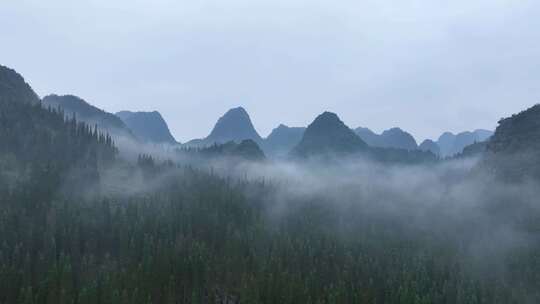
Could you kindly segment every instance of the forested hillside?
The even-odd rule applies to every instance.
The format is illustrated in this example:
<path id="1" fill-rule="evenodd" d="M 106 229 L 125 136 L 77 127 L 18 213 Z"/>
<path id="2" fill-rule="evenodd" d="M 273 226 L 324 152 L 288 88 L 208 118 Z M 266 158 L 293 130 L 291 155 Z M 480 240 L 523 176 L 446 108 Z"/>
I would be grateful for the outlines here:
<path id="1" fill-rule="evenodd" d="M 178 154 L 187 159 L 191 158 L 200 161 L 207 161 L 219 159 L 231 161 L 233 160 L 240 161 L 263 161 L 266 157 L 264 153 L 255 141 L 247 139 L 249 140 L 243 140 L 238 143 L 231 141 L 221 144 L 214 143 L 213 145 L 205 147 L 186 147 L 177 149 Z"/>
<path id="2" fill-rule="evenodd" d="M 16 185 L 33 186 L 40 188 L 46 193 L 54 193 L 55 187 L 64 182 L 69 182 L 72 191 L 77 186 L 95 182 L 99 174 L 99 167 L 113 161 L 117 152 L 110 137 L 74 119 L 67 119 L 62 111 L 42 108 L 40 101 L 33 98 L 28 103 L 26 98 L 19 99 L 12 96 L 31 96 L 38 97 L 24 81 L 22 77 L 11 70 L 2 69 L 4 76 L 8 75 L 10 79 L 16 79 L 9 84 L 13 90 L 0 90 L 0 181 L 3 187 L 12 187 Z M 0 83 L 4 88 L 9 85 Z M 39 182 L 33 178 L 40 178 Z"/>
<path id="3" fill-rule="evenodd" d="M 492 235 L 491 230 L 504 231 L 505 224 L 493 224 L 508 216 L 496 213 L 479 222 L 476 211 L 469 216 L 448 216 L 456 211 L 453 204 L 440 210 L 428 208 L 429 220 L 404 208 L 396 213 L 372 207 L 378 201 L 361 201 L 343 198 L 338 202 L 322 193 L 308 199 L 283 196 L 281 186 L 262 181 L 256 182 L 226 179 L 188 168 L 160 167 L 148 179 L 162 178 L 158 187 L 144 191 L 144 195 L 122 195 L 92 200 L 59 198 L 53 199 L 25 200 L 28 190 L 19 188 L 3 196 L 0 229 L 3 239 L 0 258 L 0 303 L 11 303 L 167 303 L 375 303 L 535 303 L 540 297 L 536 268 L 540 261 L 534 247 L 499 244 L 508 240 L 502 235 Z M 528 229 L 539 228 L 527 215 Z"/>
<path id="4" fill-rule="evenodd" d="M 44 107 L 61 110 L 69 117 L 75 117 L 80 121 L 92 126 L 97 126 L 100 131 L 107 133 L 118 138 L 123 137 L 132 140 L 136 139 L 131 131 L 120 118 L 111 113 L 109 113 L 90 104 L 84 100 L 74 95 L 58 95 L 52 94 L 44 97 L 42 102 Z"/>
<path id="5" fill-rule="evenodd" d="M 36 104 L 39 102 L 39 98 L 35 92 L 31 88 L 28 83 L 24 81 L 23 77 L 13 70 L 7 67 L 0 65 L 0 102 L 12 102 L 25 103 Z"/>
<path id="6" fill-rule="evenodd" d="M 65 116 L 62 111 L 43 108 L 35 94 L 19 75 L 2 69 L 10 80 L 0 85 L 0 304 L 189 303 L 386 303 L 409 304 L 444 303 L 534 304 L 540 302 L 540 278 L 538 186 L 534 183 L 509 184 L 492 177 L 489 170 L 469 174 L 477 164 L 466 159 L 439 160 L 433 153 L 369 147 L 333 113 L 324 113 L 311 124 L 295 151 L 302 157 L 328 152 L 340 155 L 362 152 L 366 158 L 339 158 L 331 164 L 290 160 L 282 162 L 264 161 L 264 154 L 254 140 L 216 144 L 203 148 L 187 148 L 176 151 L 181 157 L 174 161 L 158 155 L 140 155 L 134 163 L 116 158 L 117 150 L 110 136 Z M 537 107 L 502 123 L 486 153 L 509 153 L 524 147 L 535 148 L 538 132 Z M 525 127 L 528 137 L 515 135 Z"/>
<path id="7" fill-rule="evenodd" d="M 487 144 L 487 157 L 488 167 L 498 175 L 510 181 L 520 181 L 524 178 L 531 178 L 540 179 L 540 105 L 536 105 L 528 109 L 512 116 L 501 120 L 493 136 Z"/>

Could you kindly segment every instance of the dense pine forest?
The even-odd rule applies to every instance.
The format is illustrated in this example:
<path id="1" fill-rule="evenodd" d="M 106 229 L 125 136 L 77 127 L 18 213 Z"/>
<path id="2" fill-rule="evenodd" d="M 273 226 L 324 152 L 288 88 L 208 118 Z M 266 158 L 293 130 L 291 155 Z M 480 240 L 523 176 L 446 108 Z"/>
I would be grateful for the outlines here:
<path id="1" fill-rule="evenodd" d="M 540 213 L 537 205 L 538 181 L 532 178 L 515 184 L 493 174 L 488 160 L 496 160 L 507 138 L 512 138 L 512 121 L 502 121 L 503 132 L 495 135 L 497 151 L 483 145 L 455 159 L 441 160 L 426 152 L 405 152 L 380 148 L 385 162 L 350 156 L 320 163 L 308 160 L 275 162 L 266 159 L 255 141 L 174 150 L 183 157 L 175 159 L 141 153 L 136 160 L 123 158 L 112 136 L 57 109 L 44 106 L 20 77 L 10 70 L 0 69 L 0 251 L 0 304 L 103 303 L 392 303 L 415 304 L 440 303 L 540 303 Z M 321 144 L 322 130 L 316 134 L 308 127 L 310 154 L 322 146 L 326 152 L 342 140 L 354 151 L 359 140 L 338 120 L 339 124 Z M 234 157 L 233 169 L 218 164 Z M 489 154 L 485 161 L 478 161 L 476 150 Z M 186 161 L 186 157 L 197 158 L 196 162 Z"/>
<path id="2" fill-rule="evenodd" d="M 48 176 L 37 176 L 2 193 L 0 220 L 1 243 L 0 248 L 0 303 L 534 303 L 538 300 L 540 259 L 537 241 L 504 245 L 507 224 L 517 236 L 539 231 L 539 217 L 514 210 L 512 217 L 522 221 L 509 223 L 508 207 L 487 211 L 488 219 L 477 215 L 453 215 L 457 210 L 451 207 L 440 210 L 427 208 L 429 220 L 405 208 L 416 208 L 404 199 L 405 207 L 396 213 L 370 206 L 373 202 L 356 200 L 335 202 L 334 198 L 323 196 L 284 198 L 280 192 L 280 184 L 267 181 L 232 180 L 190 168 L 155 164 L 147 158 L 139 161 L 140 169 L 149 173 L 149 180 L 165 174 L 159 186 L 142 194 L 106 196 L 93 199 L 56 194 L 47 197 L 40 188 L 27 185 L 48 185 Z M 478 206 L 489 209 L 497 206 Z"/>
<path id="3" fill-rule="evenodd" d="M 79 192 L 83 186 L 98 181 L 100 167 L 108 165 L 114 161 L 117 151 L 110 136 L 99 131 L 83 123 L 77 121 L 75 117 L 67 118 L 61 110 L 45 109 L 38 103 L 28 103 L 4 100 L 0 104 L 0 146 L 0 186 L 10 187 L 17 183 L 26 183 L 25 187 L 32 187 L 42 188 L 44 192 L 54 192 L 56 187 L 63 185 L 69 187 L 73 193 Z"/>

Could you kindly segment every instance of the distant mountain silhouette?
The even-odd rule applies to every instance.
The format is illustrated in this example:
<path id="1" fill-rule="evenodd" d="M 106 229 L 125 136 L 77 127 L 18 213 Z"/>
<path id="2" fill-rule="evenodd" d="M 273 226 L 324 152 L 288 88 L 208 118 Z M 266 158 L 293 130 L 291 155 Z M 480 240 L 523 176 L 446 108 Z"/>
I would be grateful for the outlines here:
<path id="1" fill-rule="evenodd" d="M 414 150 L 418 148 L 416 141 L 412 135 L 404 131 L 399 128 L 393 128 L 385 131 L 379 135 L 367 128 L 358 127 L 360 128 L 355 129 L 356 134 L 363 140 L 371 147 L 395 148 L 409 150 Z"/>
<path id="2" fill-rule="evenodd" d="M 263 147 L 266 153 L 274 157 L 283 157 L 287 155 L 301 140 L 304 133 L 306 129 L 305 127 L 289 127 L 285 125 L 281 124 L 278 127 L 273 129 L 269 136 L 265 140 L 264 138 Z"/>
<path id="3" fill-rule="evenodd" d="M 440 148 L 438 144 L 431 140 L 427 139 L 423 141 L 418 148 L 419 150 L 424 151 L 428 151 L 438 156 L 440 155 Z"/>
<path id="4" fill-rule="evenodd" d="M 28 83 L 26 83 L 22 76 L 14 70 L 4 66 L 0 65 L 0 102 L 20 102 L 32 104 L 37 104 L 40 102 L 40 98 L 38 96 L 33 90 Z"/>
<path id="5" fill-rule="evenodd" d="M 499 125 L 496 129 L 495 133 L 490 139 L 487 144 L 486 158 L 488 165 L 495 173 L 504 178 L 511 181 L 517 181 L 524 177 L 532 177 L 540 179 L 540 103 L 526 110 L 512 116 L 499 121 Z"/>
<path id="6" fill-rule="evenodd" d="M 115 114 L 117 116 L 121 119 L 134 134 L 138 138 L 144 141 L 152 143 L 164 143 L 175 144 L 176 141 L 170 132 L 167 124 L 159 112 L 155 111 L 151 112 L 138 112 L 122 111 Z"/>
<path id="7" fill-rule="evenodd" d="M 450 156 L 456 153 L 454 146 L 456 135 L 450 132 L 445 132 L 438 138 L 437 143 L 440 149 L 441 156 L 444 157 Z"/>
<path id="8" fill-rule="evenodd" d="M 250 139 L 258 144 L 262 144 L 262 139 L 255 129 L 248 114 L 245 109 L 241 107 L 237 107 L 229 110 L 218 120 L 210 134 L 205 139 L 197 139 L 187 142 L 185 146 L 209 146 L 218 143 L 225 143 L 230 141 L 239 142 L 246 139 Z"/>
<path id="9" fill-rule="evenodd" d="M 336 114 L 329 112 L 324 112 L 315 119 L 307 128 L 299 144 L 291 152 L 293 157 L 305 157 L 321 155 L 339 155 L 356 153 L 367 149 L 367 144 L 342 122 Z"/>
<path id="10" fill-rule="evenodd" d="M 446 132 L 441 135 L 436 143 L 439 145 L 442 157 L 449 157 L 457 154 L 462 153 L 464 148 L 477 142 L 481 142 L 486 141 L 494 133 L 490 131 L 478 129 L 472 132 L 462 132 L 456 135 L 450 132 Z"/>
<path id="11" fill-rule="evenodd" d="M 95 125 L 101 130 L 110 134 L 113 136 L 123 136 L 131 139 L 135 139 L 133 134 L 120 118 L 113 114 L 102 110 L 88 103 L 84 100 L 74 95 L 63 95 L 61 96 L 53 94 L 43 98 L 42 103 L 43 107 L 61 108 L 69 118 L 75 115 L 76 119 L 86 123 L 92 127 Z"/>
<path id="12" fill-rule="evenodd" d="M 487 140 L 494 133 L 491 131 L 478 129 L 472 132 L 463 132 L 456 135 L 452 133 L 448 132 L 443 133 L 436 142 L 429 140 L 424 141 L 419 147 L 413 136 L 407 132 L 397 128 L 393 128 L 385 131 L 379 135 L 367 128 L 358 127 L 354 132 L 371 147 L 393 148 L 409 150 L 414 150 L 429 151 L 442 157 L 450 157 L 462 153 L 465 147 L 469 146 L 477 142 L 482 142 Z"/>
<path id="13" fill-rule="evenodd" d="M 354 130 L 357 135 L 367 144 L 372 147 L 377 147 L 381 146 L 381 139 L 379 134 L 377 134 L 368 128 L 360 127 L 359 127 Z"/>
<path id="14" fill-rule="evenodd" d="M 194 148 L 198 147 L 202 147 L 212 145 L 205 142 L 205 139 L 192 139 L 182 145 L 185 147 L 194 147 Z"/>
<path id="15" fill-rule="evenodd" d="M 315 119 L 308 127 L 305 131 L 301 141 L 291 152 L 291 156 L 297 158 L 308 158 L 314 156 L 321 157 L 325 157 L 361 156 L 377 162 L 388 163 L 412 163 L 433 162 L 438 159 L 433 153 L 424 151 L 382 147 L 371 147 L 365 142 L 352 130 L 343 123 L 335 113 L 325 112 Z M 367 133 L 370 130 L 362 129 L 359 131 Z M 392 136 L 388 136 L 384 138 L 392 138 Z"/>
<path id="16" fill-rule="evenodd" d="M 413 136 L 399 128 L 393 128 L 382 132 L 381 137 L 383 140 L 383 147 L 396 148 L 408 150 L 414 150 L 418 148 L 417 144 Z"/>
<path id="17" fill-rule="evenodd" d="M 476 137 L 478 142 L 483 142 L 489 140 L 490 138 L 494 133 L 493 131 L 481 129 L 478 129 L 474 131 L 473 132 Z"/>

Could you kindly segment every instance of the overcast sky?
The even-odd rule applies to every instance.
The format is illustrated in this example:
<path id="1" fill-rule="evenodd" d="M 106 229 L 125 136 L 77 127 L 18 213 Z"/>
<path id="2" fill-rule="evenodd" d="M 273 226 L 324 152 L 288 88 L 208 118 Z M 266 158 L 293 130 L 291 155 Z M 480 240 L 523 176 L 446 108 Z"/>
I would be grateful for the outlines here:
<path id="1" fill-rule="evenodd" d="M 111 112 L 122 110 L 158 110 L 166 119 L 174 136 L 181 141 L 207 135 L 218 117 L 231 107 L 245 106 L 258 130 L 264 137 L 281 122 L 290 126 L 305 126 L 324 110 L 336 112 L 349 127 L 366 126 L 378 132 L 396 125 L 412 133 L 418 141 L 439 136 L 442 131 L 460 131 L 481 128 L 493 129 L 499 119 L 540 102 L 540 1 L 464 0 L 441 1 L 385 0 L 323 0 L 91 0 L 0 0 L 0 64 L 14 68 L 23 75 L 40 96 L 52 93 L 78 95 L 92 104 Z"/>

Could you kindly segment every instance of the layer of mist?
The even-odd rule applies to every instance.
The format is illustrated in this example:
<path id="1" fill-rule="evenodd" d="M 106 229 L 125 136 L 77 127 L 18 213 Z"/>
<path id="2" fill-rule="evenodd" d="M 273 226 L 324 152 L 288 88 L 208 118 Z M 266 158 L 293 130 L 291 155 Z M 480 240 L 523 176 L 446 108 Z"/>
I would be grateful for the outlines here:
<path id="1" fill-rule="evenodd" d="M 540 241 L 538 236 L 531 227 L 537 227 L 533 220 L 540 210 L 534 203 L 540 195 L 537 182 L 532 180 L 515 183 L 508 183 L 481 169 L 479 157 L 452 159 L 436 163 L 409 165 L 392 164 L 376 162 L 359 157 L 337 160 L 325 164 L 316 160 L 300 162 L 290 161 L 244 161 L 225 157 L 201 162 L 179 157 L 176 152 L 175 163 L 184 163 L 232 182 L 263 183 L 271 189 L 263 199 L 269 227 L 276 227 L 285 218 L 304 215 L 305 210 L 322 208 L 331 219 L 315 229 L 327 230 L 332 236 L 353 241 L 366 232 L 366 222 L 376 225 L 388 224 L 388 233 L 411 239 L 424 238 L 454 250 L 475 269 L 506 271 L 504 262 L 510 253 Z M 103 175 L 104 195 L 135 195 L 162 189 L 173 179 L 182 179 L 182 166 L 175 165 L 148 180 L 144 176 L 143 170 L 127 167 L 108 170 Z M 260 192 L 251 193 L 249 186 L 243 190 L 247 198 Z M 169 152 L 159 157 L 172 156 Z"/>

